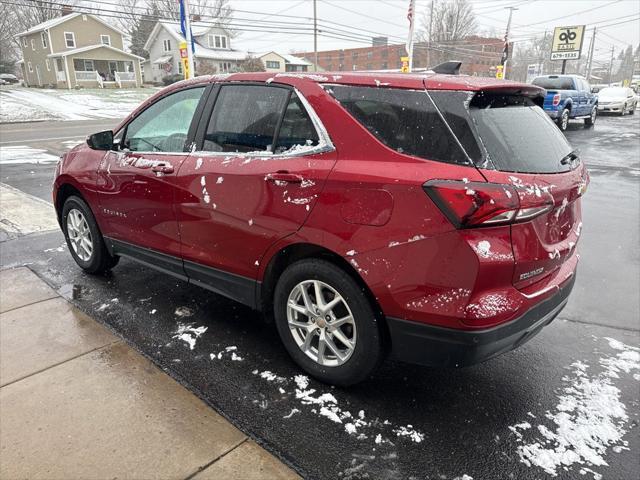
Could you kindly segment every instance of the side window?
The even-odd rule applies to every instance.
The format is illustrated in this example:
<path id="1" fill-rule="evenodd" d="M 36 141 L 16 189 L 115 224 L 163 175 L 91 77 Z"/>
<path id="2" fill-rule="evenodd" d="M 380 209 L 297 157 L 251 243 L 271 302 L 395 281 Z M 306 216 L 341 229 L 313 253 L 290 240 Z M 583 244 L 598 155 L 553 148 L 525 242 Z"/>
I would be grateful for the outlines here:
<path id="1" fill-rule="evenodd" d="M 468 159 L 450 132 L 430 100 L 425 91 L 420 91 L 384 88 L 335 86 L 331 88 L 334 96 L 348 112 L 372 134 L 388 147 L 401 153 L 448 163 L 469 164 Z"/>
<path id="2" fill-rule="evenodd" d="M 131 151 L 176 152 L 184 151 L 189 128 L 199 101 L 206 87 L 197 87 L 179 91 L 161 99 L 149 107 L 127 125 L 123 147 Z"/>
<path id="3" fill-rule="evenodd" d="M 220 152 L 236 152 L 240 153 L 272 151 L 276 129 L 289 95 L 289 90 L 282 88 L 266 86 L 246 85 L 227 85 L 221 87 L 205 134 L 203 150 L 207 151 Z"/>
<path id="4" fill-rule="evenodd" d="M 298 146 L 317 146 L 319 142 L 318 134 L 302 103 L 296 94 L 292 93 L 283 118 L 276 144 L 275 153 L 280 153 L 289 150 Z"/>

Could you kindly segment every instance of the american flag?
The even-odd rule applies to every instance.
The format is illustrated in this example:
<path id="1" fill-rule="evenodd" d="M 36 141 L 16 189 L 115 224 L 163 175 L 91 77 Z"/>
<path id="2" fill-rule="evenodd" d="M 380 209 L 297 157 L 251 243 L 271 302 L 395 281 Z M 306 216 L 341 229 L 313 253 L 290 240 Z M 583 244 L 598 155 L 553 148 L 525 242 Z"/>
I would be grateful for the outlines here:
<path id="1" fill-rule="evenodd" d="M 409 9 L 408 8 L 407 18 L 411 26 L 413 24 L 413 20 L 415 7 L 415 0 L 410 0 Z"/>

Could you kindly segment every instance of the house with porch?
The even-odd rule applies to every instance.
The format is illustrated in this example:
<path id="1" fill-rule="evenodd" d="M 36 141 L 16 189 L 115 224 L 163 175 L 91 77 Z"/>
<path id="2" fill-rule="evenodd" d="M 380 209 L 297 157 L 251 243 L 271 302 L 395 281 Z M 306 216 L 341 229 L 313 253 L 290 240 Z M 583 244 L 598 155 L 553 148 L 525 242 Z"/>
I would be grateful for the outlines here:
<path id="1" fill-rule="evenodd" d="M 195 75 L 232 72 L 238 70 L 241 64 L 247 57 L 247 52 L 231 48 L 231 37 L 225 29 L 209 22 L 193 21 L 191 27 L 195 50 L 194 57 Z M 160 20 L 154 26 L 144 46 L 145 50 L 149 52 L 149 60 L 145 65 L 145 81 L 161 82 L 164 77 L 183 73 L 179 49 L 181 43 L 186 41 L 182 34 L 179 22 L 167 20 Z"/>
<path id="2" fill-rule="evenodd" d="M 37 25 L 17 35 L 21 47 L 22 57 L 21 66 L 25 85 L 31 87 L 75 88 L 79 87 L 92 88 L 124 88 L 142 86 L 140 63 L 143 58 L 124 51 L 124 33 L 96 16 L 84 13 L 72 12 L 65 9 L 62 16 Z"/>

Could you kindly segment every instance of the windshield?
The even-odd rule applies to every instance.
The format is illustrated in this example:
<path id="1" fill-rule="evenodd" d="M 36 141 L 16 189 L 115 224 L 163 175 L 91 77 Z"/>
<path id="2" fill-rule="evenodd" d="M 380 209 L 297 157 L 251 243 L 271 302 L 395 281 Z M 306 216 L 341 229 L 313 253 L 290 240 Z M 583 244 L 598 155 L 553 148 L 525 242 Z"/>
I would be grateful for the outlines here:
<path id="1" fill-rule="evenodd" d="M 547 90 L 574 90 L 574 85 L 572 77 L 549 76 L 551 77 L 538 77 L 533 80 L 532 84 L 543 88 Z"/>
<path id="2" fill-rule="evenodd" d="M 604 88 L 599 92 L 599 96 L 602 97 L 626 97 L 626 89 L 622 88 Z"/>
<path id="3" fill-rule="evenodd" d="M 571 170 L 570 162 L 564 165 L 560 161 L 574 150 L 565 137 L 540 107 L 529 98 L 515 95 L 477 93 L 469 102 L 469 92 L 456 92 L 430 91 L 430 95 L 449 123 L 456 136 L 464 138 L 465 150 L 470 141 L 469 131 L 472 131 L 476 141 L 483 150 L 483 160 L 475 163 L 483 167 L 492 165 L 496 170 L 524 173 L 556 173 Z M 449 122 L 449 116 L 451 112 L 460 118 L 463 111 L 466 122 Z"/>

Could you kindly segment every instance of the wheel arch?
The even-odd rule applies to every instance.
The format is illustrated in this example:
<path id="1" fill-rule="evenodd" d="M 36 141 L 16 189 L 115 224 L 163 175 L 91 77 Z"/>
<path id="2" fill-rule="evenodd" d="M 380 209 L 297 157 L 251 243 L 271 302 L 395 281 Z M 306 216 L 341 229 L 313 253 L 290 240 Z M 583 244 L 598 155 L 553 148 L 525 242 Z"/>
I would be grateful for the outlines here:
<path id="1" fill-rule="evenodd" d="M 385 349 L 390 345 L 390 337 L 384 314 L 380 305 L 372 291 L 354 267 L 340 255 L 324 247 L 310 243 L 293 243 L 280 248 L 276 253 L 272 255 L 265 269 L 261 285 L 257 297 L 258 306 L 268 321 L 273 321 L 273 297 L 278 280 L 287 267 L 297 261 L 308 259 L 321 259 L 329 262 L 346 272 L 359 286 L 369 301 L 378 318 Z"/>
<path id="2" fill-rule="evenodd" d="M 62 211 L 65 201 L 71 196 L 77 196 L 89 205 L 86 199 L 77 187 L 70 183 L 63 183 L 58 187 L 56 195 L 55 202 L 54 206 L 56 211 L 56 215 L 59 223 L 61 224 L 62 216 Z"/>

